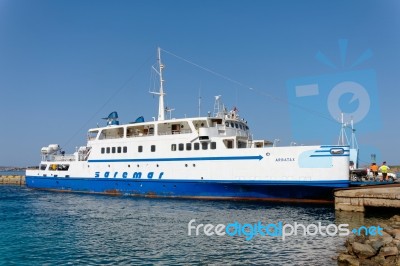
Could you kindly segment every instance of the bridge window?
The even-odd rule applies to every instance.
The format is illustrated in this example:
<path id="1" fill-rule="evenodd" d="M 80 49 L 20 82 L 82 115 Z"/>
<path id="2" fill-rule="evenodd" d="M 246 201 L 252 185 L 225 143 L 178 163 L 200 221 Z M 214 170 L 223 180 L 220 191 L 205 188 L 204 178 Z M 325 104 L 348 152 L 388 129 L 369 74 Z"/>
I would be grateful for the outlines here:
<path id="1" fill-rule="evenodd" d="M 58 170 L 59 171 L 67 171 L 69 169 L 69 165 L 67 164 L 52 164 L 49 166 L 49 170 L 54 171 Z"/>
<path id="2" fill-rule="evenodd" d="M 40 170 L 46 170 L 47 166 L 46 164 L 41 164 L 40 166 Z"/>
<path id="3" fill-rule="evenodd" d="M 240 141 L 238 141 L 237 146 L 238 144 L 237 148 L 246 148 L 246 142 Z"/>
<path id="4" fill-rule="evenodd" d="M 107 129 L 103 129 L 100 134 L 99 139 L 109 139 L 122 138 L 124 134 L 124 129 L 122 128 L 109 128 Z"/>
<path id="5" fill-rule="evenodd" d="M 123 148 L 123 153 L 127 153 L 127 147 L 125 145 Z"/>
<path id="6" fill-rule="evenodd" d="M 105 148 L 103 146 L 101 149 L 101 153 L 104 154 L 105 152 Z"/>
<path id="7" fill-rule="evenodd" d="M 57 170 L 63 171 L 67 171 L 69 169 L 69 165 L 67 164 L 59 164 Z"/>
<path id="8" fill-rule="evenodd" d="M 116 153 L 116 148 L 114 147 L 112 147 L 112 153 Z"/>
<path id="9" fill-rule="evenodd" d="M 198 146 L 200 146 L 199 143 L 195 142 L 197 143 L 194 143 L 194 150 L 199 150 L 200 147 Z"/>
<path id="10" fill-rule="evenodd" d="M 202 142 L 202 150 L 207 150 L 208 148 L 208 143 L 206 142 Z"/>
<path id="11" fill-rule="evenodd" d="M 181 142 L 178 146 L 179 151 L 183 151 L 184 149 L 184 144 L 182 143 Z"/>
<path id="12" fill-rule="evenodd" d="M 107 147 L 106 149 L 106 153 L 109 154 L 110 152 L 110 147 Z"/>
<path id="13" fill-rule="evenodd" d="M 224 145 L 225 143 L 226 148 L 231 149 L 233 148 L 233 143 L 234 143 L 232 139 L 225 139 L 224 141 L 223 139 Z"/>
<path id="14" fill-rule="evenodd" d="M 261 142 L 254 142 L 255 147 L 258 148 L 262 148 L 263 147 L 263 143 Z"/>
<path id="15" fill-rule="evenodd" d="M 190 151 L 192 148 L 192 147 L 191 143 L 186 143 L 186 150 Z"/>
<path id="16" fill-rule="evenodd" d="M 88 134 L 88 139 L 91 140 L 95 140 L 97 136 L 99 131 L 97 130 L 93 130 L 95 131 L 89 131 Z"/>
<path id="17" fill-rule="evenodd" d="M 122 149 L 121 147 L 117 147 L 117 153 L 121 153 Z"/>
<path id="18" fill-rule="evenodd" d="M 139 153 L 143 152 L 143 146 L 138 146 L 138 151 Z"/>
<path id="19" fill-rule="evenodd" d="M 180 125 L 178 124 L 172 124 L 171 128 L 172 132 L 172 134 L 179 134 L 180 132 Z"/>
<path id="20" fill-rule="evenodd" d="M 212 149 L 216 149 L 216 142 L 211 142 L 210 148 Z"/>
<path id="21" fill-rule="evenodd" d="M 171 144 L 171 151 L 176 151 L 176 144 Z"/>
<path id="22" fill-rule="evenodd" d="M 155 145 L 151 145 L 151 152 L 155 152 L 156 150 L 156 146 Z"/>

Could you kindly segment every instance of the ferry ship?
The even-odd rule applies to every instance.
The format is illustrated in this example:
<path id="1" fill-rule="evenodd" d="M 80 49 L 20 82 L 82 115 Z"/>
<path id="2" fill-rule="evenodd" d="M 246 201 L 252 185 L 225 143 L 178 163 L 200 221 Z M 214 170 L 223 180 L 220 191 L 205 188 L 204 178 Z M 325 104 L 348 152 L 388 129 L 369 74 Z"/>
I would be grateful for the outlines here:
<path id="1" fill-rule="evenodd" d="M 57 143 L 41 148 L 41 161 L 38 169 L 26 169 L 26 183 L 28 188 L 61 191 L 154 197 L 250 200 L 310 201 L 331 201 L 333 197 L 333 189 L 349 187 L 349 145 L 277 146 L 271 141 L 253 139 L 247 121 L 240 117 L 237 108 L 228 111 L 222 104 L 220 95 L 215 97 L 215 110 L 213 115 L 209 114 L 204 117 L 169 119 L 165 117 L 163 78 L 163 65 L 161 61 L 161 50 L 158 48 L 156 69 L 161 84 L 157 93 L 159 100 L 158 117 L 152 121 L 145 121 L 142 116 L 132 123 L 120 125 L 117 112 L 112 112 L 107 118 L 107 126 L 88 129 L 87 145 L 80 147 L 72 154 L 65 154 Z"/>

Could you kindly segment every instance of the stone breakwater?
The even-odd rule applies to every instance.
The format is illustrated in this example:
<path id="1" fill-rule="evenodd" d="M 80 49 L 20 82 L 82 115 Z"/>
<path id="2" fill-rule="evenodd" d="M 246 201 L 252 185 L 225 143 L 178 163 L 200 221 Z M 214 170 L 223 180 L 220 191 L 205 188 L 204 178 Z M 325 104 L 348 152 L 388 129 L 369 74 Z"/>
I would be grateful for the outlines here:
<path id="1" fill-rule="evenodd" d="M 386 184 L 384 185 L 375 186 L 359 187 L 351 188 L 339 190 L 334 192 L 335 198 L 335 209 L 338 210 L 346 211 L 365 212 L 366 207 L 387 207 L 400 208 L 400 184 Z"/>
<path id="2" fill-rule="evenodd" d="M 21 186 L 26 184 L 25 180 L 25 176 L 21 175 L 1 175 L 0 178 L 0 186 L 1 184 L 6 185 L 19 185 Z"/>
<path id="3" fill-rule="evenodd" d="M 338 266 L 400 266 L 400 215 L 396 215 L 389 219 L 388 224 L 382 224 L 380 225 L 383 229 L 382 235 L 378 235 L 374 236 L 370 235 L 351 235 L 345 242 L 346 251 L 342 252 L 338 257 Z"/>

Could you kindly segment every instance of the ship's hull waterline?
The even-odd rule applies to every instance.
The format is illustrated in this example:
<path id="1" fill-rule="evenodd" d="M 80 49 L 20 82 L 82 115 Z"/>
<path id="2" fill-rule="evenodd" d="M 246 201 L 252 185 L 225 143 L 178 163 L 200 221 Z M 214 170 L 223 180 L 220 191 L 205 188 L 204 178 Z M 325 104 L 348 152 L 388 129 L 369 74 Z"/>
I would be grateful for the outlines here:
<path id="1" fill-rule="evenodd" d="M 104 194 L 115 195 L 121 195 L 147 197 L 207 199 L 216 200 L 255 200 L 259 201 L 312 202 L 331 202 L 333 199 L 333 189 L 340 188 L 348 187 L 348 181 L 322 181 L 300 182 L 292 182 L 272 181 L 268 182 L 248 181 L 241 182 L 221 181 L 215 181 L 173 180 L 139 180 L 133 179 L 95 178 L 74 178 L 42 177 L 26 176 L 27 186 L 34 189 L 39 189 L 55 191 Z"/>

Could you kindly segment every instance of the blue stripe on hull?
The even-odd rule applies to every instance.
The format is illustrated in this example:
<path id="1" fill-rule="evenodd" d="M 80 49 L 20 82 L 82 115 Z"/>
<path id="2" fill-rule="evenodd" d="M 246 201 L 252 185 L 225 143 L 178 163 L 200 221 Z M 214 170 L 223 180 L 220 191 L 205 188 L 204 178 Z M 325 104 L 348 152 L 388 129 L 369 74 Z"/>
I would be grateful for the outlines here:
<path id="1" fill-rule="evenodd" d="M 124 195 L 160 197 L 195 198 L 220 199 L 272 200 L 299 200 L 308 201 L 333 200 L 333 189 L 348 187 L 350 182 L 345 181 L 291 182 L 263 182 L 225 181 L 165 180 L 124 179 L 106 178 L 76 178 L 46 177 L 26 176 L 26 185 L 31 188 L 62 191 Z"/>
<path id="2" fill-rule="evenodd" d="M 260 160 L 264 158 L 260 155 L 256 156 L 236 156 L 214 157 L 194 157 L 172 158 L 153 158 L 131 159 L 96 159 L 88 160 L 89 163 L 108 162 L 160 162 L 181 161 L 213 161 L 234 160 Z"/>

